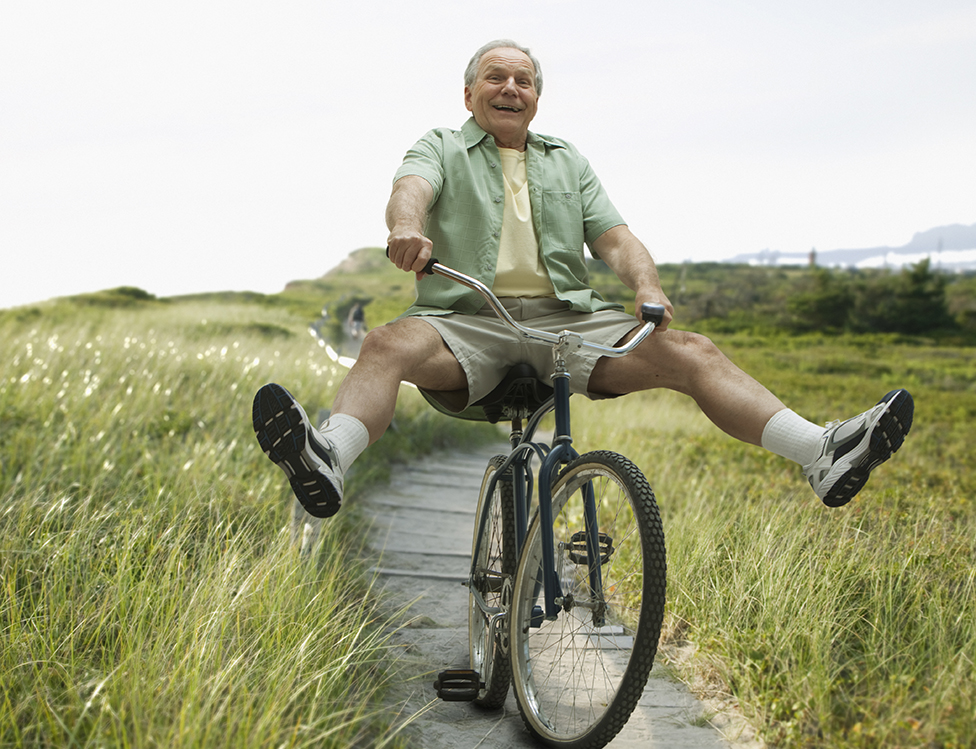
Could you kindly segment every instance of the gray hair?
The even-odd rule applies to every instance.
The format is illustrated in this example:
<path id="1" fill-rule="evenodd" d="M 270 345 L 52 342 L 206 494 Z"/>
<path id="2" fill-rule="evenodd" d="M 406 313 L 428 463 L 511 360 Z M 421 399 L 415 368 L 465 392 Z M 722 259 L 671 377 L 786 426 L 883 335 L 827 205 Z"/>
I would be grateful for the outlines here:
<path id="1" fill-rule="evenodd" d="M 541 67 L 538 61 L 532 54 L 528 48 L 524 47 L 509 39 L 498 39 L 483 45 L 474 55 L 469 62 L 464 74 L 464 86 L 471 87 L 474 83 L 481 58 L 486 52 L 499 48 L 514 48 L 525 54 L 530 59 L 535 71 L 535 89 L 537 94 L 541 95 L 543 79 Z"/>

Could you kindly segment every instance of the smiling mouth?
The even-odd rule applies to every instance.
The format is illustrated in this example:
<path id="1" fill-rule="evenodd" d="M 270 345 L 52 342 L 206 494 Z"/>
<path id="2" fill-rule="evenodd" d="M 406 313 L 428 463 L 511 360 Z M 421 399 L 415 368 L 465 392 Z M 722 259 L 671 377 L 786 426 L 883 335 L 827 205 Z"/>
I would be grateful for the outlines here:
<path id="1" fill-rule="evenodd" d="M 516 108 L 511 106 L 503 105 L 493 105 L 493 108 L 499 111 L 505 111 L 509 112 L 518 113 L 522 111 L 522 110 Z"/>

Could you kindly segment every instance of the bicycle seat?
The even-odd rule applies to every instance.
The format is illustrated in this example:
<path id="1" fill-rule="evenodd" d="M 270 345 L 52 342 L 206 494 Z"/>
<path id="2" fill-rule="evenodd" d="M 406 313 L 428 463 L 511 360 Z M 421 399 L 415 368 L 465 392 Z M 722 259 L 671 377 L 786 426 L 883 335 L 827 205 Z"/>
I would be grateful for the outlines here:
<path id="1" fill-rule="evenodd" d="M 421 388 L 421 393 L 430 404 L 443 413 L 458 418 L 496 423 L 504 416 L 526 418 L 533 413 L 553 395 L 553 388 L 540 380 L 532 366 L 524 362 L 514 365 L 491 392 L 466 408 L 459 404 L 458 391 L 429 391 Z"/>

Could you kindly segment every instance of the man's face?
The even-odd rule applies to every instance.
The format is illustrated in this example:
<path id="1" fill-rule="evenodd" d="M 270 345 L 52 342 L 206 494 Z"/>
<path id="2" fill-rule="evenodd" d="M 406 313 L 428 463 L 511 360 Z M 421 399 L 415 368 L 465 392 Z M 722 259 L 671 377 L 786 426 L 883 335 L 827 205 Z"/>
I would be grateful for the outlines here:
<path id="1" fill-rule="evenodd" d="M 474 83 L 471 87 L 465 87 L 465 105 L 481 128 L 493 136 L 500 147 L 524 149 L 528 128 L 537 111 L 538 95 L 535 88 L 535 70 L 528 56 L 514 48 L 498 48 L 489 51 L 482 56 Z"/>

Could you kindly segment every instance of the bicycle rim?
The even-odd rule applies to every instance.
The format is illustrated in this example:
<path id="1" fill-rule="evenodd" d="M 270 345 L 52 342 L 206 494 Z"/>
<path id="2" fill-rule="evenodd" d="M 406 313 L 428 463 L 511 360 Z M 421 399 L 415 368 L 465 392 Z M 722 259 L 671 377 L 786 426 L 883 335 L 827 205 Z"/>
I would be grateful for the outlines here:
<path id="1" fill-rule="evenodd" d="M 568 464 L 553 486 L 555 567 L 564 595 L 571 600 L 552 622 L 540 616 L 545 604 L 542 589 L 542 529 L 537 515 L 530 528 L 516 575 L 511 621 L 513 679 L 523 720 L 530 731 L 548 745 L 592 749 L 605 746 L 623 727 L 639 700 L 654 661 L 664 611 L 666 570 L 664 535 L 653 492 L 641 472 L 629 460 L 615 453 L 603 451 L 585 454 Z M 590 559 L 579 534 L 584 530 L 584 486 L 592 481 L 600 533 L 607 534 L 597 559 L 602 577 L 604 622 L 594 621 L 594 611 L 602 608 L 590 585 Z"/>
<path id="2" fill-rule="evenodd" d="M 514 495 L 511 482 L 498 481 L 493 492 L 488 494 L 489 483 L 504 460 L 504 456 L 495 456 L 490 460 L 483 480 L 476 518 L 480 518 L 485 502 L 490 504 L 486 523 L 480 529 L 476 524 L 472 553 L 477 553 L 472 590 L 477 590 L 489 607 L 502 608 L 507 607 L 516 564 L 515 553 L 515 520 Z M 492 634 L 491 620 L 480 607 L 473 592 L 469 595 L 469 648 L 471 668 L 479 673 L 483 686 L 475 703 L 483 707 L 496 708 L 504 704 L 511 680 L 511 669 L 508 653 L 508 619 L 501 619 Z M 482 539 L 479 549 L 478 540 L 479 532 Z"/>

